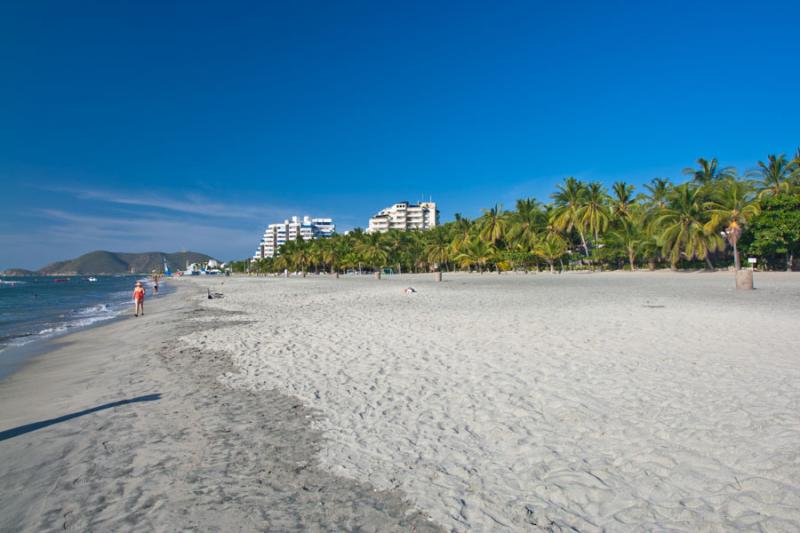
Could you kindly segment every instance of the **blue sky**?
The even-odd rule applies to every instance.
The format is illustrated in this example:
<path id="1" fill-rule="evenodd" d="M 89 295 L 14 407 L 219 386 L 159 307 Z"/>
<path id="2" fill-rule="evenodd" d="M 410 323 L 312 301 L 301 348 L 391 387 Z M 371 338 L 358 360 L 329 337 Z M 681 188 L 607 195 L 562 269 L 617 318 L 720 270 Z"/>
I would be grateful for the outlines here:
<path id="1" fill-rule="evenodd" d="M 0 267 L 34 267 L 97 249 L 136 251 L 193 249 L 227 259 L 251 256 L 265 225 L 294 213 L 334 217 L 341 230 L 364 225 L 375 211 L 397 201 L 433 197 L 446 221 L 456 212 L 472 217 L 499 201 L 510 208 L 516 198 L 534 196 L 544 201 L 564 176 L 641 184 L 656 176 L 676 177 L 698 157 L 718 157 L 722 164 L 747 169 L 770 153 L 791 152 L 800 144 L 800 39 L 796 36 L 799 2 L 265 2 L 11 2 L 0 6 Z"/>

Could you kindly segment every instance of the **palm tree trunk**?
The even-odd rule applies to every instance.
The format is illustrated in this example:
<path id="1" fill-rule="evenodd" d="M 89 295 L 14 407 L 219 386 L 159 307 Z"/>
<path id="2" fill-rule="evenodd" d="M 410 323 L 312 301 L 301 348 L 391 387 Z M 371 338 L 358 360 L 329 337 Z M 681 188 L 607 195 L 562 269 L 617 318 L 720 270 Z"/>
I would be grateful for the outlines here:
<path id="1" fill-rule="evenodd" d="M 552 261 L 548 261 L 550 269 L 551 274 L 553 274 L 555 273 L 554 262 Z"/>
<path id="2" fill-rule="evenodd" d="M 706 254 L 705 261 L 706 261 L 707 269 L 710 270 L 714 270 L 714 268 L 713 263 L 712 263 L 708 254 Z"/>
<path id="3" fill-rule="evenodd" d="M 794 259 L 794 255 L 793 252 L 788 252 L 787 255 L 786 266 L 786 270 L 787 272 L 792 271 Z"/>
<path id="4" fill-rule="evenodd" d="M 589 256 L 588 246 L 584 236 L 583 231 L 579 229 L 578 231 L 581 239 L 582 245 L 584 249 L 586 257 L 588 258 Z"/>
<path id="5" fill-rule="evenodd" d="M 630 252 L 629 253 L 629 260 L 631 268 L 631 271 L 635 271 L 636 270 L 635 263 L 635 254 Z"/>
<path id="6" fill-rule="evenodd" d="M 736 239 L 732 239 L 732 244 L 734 253 L 735 269 L 737 271 L 741 270 L 741 263 L 739 254 L 737 246 L 737 241 Z"/>

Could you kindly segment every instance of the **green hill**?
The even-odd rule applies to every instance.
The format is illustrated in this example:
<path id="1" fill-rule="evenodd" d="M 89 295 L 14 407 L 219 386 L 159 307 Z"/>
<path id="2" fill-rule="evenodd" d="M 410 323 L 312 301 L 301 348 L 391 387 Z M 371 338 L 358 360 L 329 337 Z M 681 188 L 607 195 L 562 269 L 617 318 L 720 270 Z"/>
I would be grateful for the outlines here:
<path id="1" fill-rule="evenodd" d="M 161 271 L 165 260 L 172 271 L 184 269 L 187 263 L 203 263 L 213 258 L 207 255 L 191 251 L 171 253 L 155 252 L 133 253 L 118 253 L 106 251 L 94 251 L 74 259 L 52 263 L 37 271 L 44 275 L 78 275 L 101 274 L 149 273 L 154 270 Z"/>
<path id="2" fill-rule="evenodd" d="M 11 268 L 0 273 L 0 275 L 7 276 L 18 276 L 16 277 L 25 276 L 33 276 L 37 275 L 37 272 L 25 269 L 17 268 Z"/>

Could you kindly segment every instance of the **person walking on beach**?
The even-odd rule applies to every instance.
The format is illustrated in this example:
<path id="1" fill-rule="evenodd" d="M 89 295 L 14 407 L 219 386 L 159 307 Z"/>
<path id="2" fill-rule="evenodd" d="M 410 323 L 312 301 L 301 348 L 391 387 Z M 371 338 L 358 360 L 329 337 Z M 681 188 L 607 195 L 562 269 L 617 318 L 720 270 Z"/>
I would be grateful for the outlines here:
<path id="1" fill-rule="evenodd" d="M 159 284 L 159 277 L 157 274 L 153 276 L 154 284 L 154 296 L 158 294 Z"/>
<path id="2" fill-rule="evenodd" d="M 145 290 L 141 282 L 142 281 L 137 281 L 133 293 L 133 297 L 135 305 L 135 317 L 136 315 L 138 318 L 140 311 L 143 317 L 144 311 L 144 302 Z"/>

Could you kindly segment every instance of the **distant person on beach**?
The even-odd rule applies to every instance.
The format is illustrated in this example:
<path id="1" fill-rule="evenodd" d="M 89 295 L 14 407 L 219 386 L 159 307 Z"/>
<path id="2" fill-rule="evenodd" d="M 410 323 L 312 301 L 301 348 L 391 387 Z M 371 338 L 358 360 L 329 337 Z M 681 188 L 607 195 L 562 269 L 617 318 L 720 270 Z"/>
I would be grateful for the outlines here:
<path id="1" fill-rule="evenodd" d="M 133 297 L 135 305 L 135 317 L 136 315 L 138 318 L 140 311 L 143 317 L 144 311 L 144 302 L 145 290 L 141 282 L 142 281 L 137 281 L 133 293 Z"/>
<path id="2" fill-rule="evenodd" d="M 159 277 L 158 275 L 154 275 L 153 277 L 154 283 L 154 295 L 156 295 L 158 294 L 159 284 Z"/>

